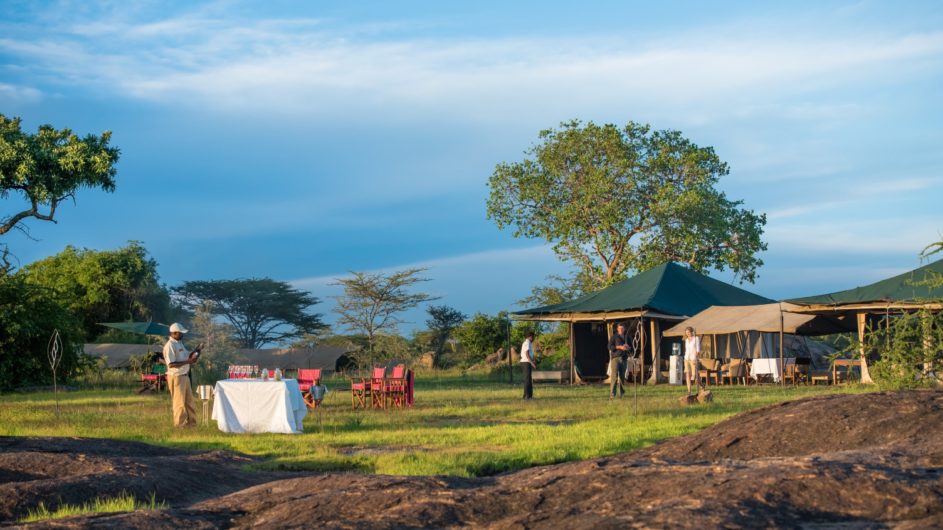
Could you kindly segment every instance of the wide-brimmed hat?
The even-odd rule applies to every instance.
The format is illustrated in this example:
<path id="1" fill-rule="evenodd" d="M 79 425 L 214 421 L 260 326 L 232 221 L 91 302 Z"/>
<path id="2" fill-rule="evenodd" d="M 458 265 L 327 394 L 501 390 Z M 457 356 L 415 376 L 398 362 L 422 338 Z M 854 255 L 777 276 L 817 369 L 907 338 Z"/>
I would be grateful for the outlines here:
<path id="1" fill-rule="evenodd" d="M 178 332 L 183 333 L 188 333 L 188 330 L 186 329 L 178 323 L 172 323 L 169 329 L 170 333 Z"/>

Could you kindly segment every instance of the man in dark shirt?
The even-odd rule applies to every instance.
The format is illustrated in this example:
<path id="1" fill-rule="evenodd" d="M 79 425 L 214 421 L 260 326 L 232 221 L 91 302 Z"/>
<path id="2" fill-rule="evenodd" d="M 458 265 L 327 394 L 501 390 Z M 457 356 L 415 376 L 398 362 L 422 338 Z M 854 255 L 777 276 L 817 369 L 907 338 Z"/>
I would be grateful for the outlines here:
<path id="1" fill-rule="evenodd" d="M 624 361 L 628 353 L 629 347 L 626 341 L 626 329 L 624 323 L 620 322 L 616 327 L 616 332 L 610 338 L 608 346 L 610 359 L 609 362 L 610 384 L 610 400 L 616 396 L 616 389 L 618 385 L 620 399 L 624 395 L 623 374 Z"/>

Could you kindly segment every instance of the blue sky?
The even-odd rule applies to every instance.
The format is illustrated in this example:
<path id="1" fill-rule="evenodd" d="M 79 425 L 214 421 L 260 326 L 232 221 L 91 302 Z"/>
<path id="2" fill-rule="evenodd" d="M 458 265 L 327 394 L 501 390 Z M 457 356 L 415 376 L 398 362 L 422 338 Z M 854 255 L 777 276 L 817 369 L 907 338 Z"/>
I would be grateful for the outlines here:
<path id="1" fill-rule="evenodd" d="M 114 249 L 130 239 L 142 240 L 159 263 L 162 280 L 173 286 L 185 280 L 268 276 L 310 289 L 326 301 L 316 308 L 332 320 L 332 280 L 352 270 L 393 270 L 408 266 L 429 266 L 427 290 L 468 314 L 511 308 L 547 275 L 567 272 L 542 241 L 514 239 L 485 219 L 486 182 L 497 162 L 520 160 L 540 130 L 573 118 L 621 124 L 631 120 L 679 130 L 699 145 L 712 145 L 732 169 L 719 187 L 751 209 L 767 213 L 765 265 L 750 290 L 777 299 L 854 287 L 919 266 L 918 252 L 943 233 L 943 89 L 943 4 L 936 2 L 792 2 L 773 5 L 751 2 L 515 2 L 209 2 L 5 2 L 0 7 L 0 113 L 22 117 L 28 131 L 45 122 L 84 134 L 110 130 L 121 152 L 117 192 L 84 191 L 58 213 L 59 224 L 30 222 L 34 242 L 16 233 L 6 239 L 23 264 L 59 252 L 66 245 Z M 9 199 L 0 203 L 0 216 L 19 206 Z M 420 326 L 425 316 L 418 310 L 408 318 Z"/>

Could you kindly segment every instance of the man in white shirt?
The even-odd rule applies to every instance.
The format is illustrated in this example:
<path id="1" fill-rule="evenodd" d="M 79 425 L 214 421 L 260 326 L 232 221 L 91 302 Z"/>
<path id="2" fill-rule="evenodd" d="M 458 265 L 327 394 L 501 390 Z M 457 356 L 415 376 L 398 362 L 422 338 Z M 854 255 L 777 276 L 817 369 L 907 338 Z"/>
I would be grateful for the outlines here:
<path id="1" fill-rule="evenodd" d="M 528 400 L 533 399 L 533 394 L 532 371 L 535 366 L 535 361 L 533 344 L 534 336 L 534 332 L 528 332 L 526 338 L 521 347 L 521 355 L 520 362 L 522 366 L 524 375 L 524 388 L 523 399 Z"/>
<path id="2" fill-rule="evenodd" d="M 167 372 L 168 388 L 172 399 L 173 421 L 175 427 L 191 427 L 196 426 L 197 422 L 196 414 L 189 376 L 190 365 L 195 363 L 202 344 L 198 345 L 191 354 L 181 341 L 182 335 L 188 331 L 179 324 L 175 323 L 170 326 L 170 336 L 163 350 L 163 358 L 168 368 Z"/>

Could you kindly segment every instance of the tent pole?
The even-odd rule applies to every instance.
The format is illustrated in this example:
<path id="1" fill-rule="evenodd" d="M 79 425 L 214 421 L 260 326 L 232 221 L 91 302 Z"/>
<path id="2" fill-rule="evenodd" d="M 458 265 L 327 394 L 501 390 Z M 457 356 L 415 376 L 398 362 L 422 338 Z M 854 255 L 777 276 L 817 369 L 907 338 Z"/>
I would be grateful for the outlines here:
<path id="1" fill-rule="evenodd" d="M 861 378 L 861 383 L 873 384 L 873 381 L 870 375 L 866 356 L 865 345 L 865 334 L 867 323 L 867 313 L 863 311 L 857 313 L 857 320 L 859 347 Z"/>
<path id="2" fill-rule="evenodd" d="M 649 380 L 649 383 L 654 384 L 658 384 L 660 379 L 660 327 L 658 319 L 652 318 L 650 321 L 651 339 L 651 353 L 653 358 L 652 365 L 652 375 Z"/>
<path id="3" fill-rule="evenodd" d="M 779 334 L 779 347 L 780 353 L 779 358 L 779 362 L 781 385 L 783 388 L 785 385 L 784 362 L 784 318 L 782 306 L 782 301 L 779 304 L 780 327 Z"/>
<path id="4" fill-rule="evenodd" d="M 511 346 L 511 323 L 510 318 L 508 315 L 507 326 L 507 346 L 509 369 L 509 384 L 513 384 L 513 358 Z"/>
<path id="5" fill-rule="evenodd" d="M 569 329 L 570 335 L 569 339 L 570 353 L 570 383 L 571 385 L 575 384 L 576 375 L 575 364 L 575 335 L 574 337 L 575 325 L 572 321 L 569 324 Z"/>
<path id="6" fill-rule="evenodd" d="M 639 371 L 637 376 L 639 379 L 643 378 L 645 365 L 644 361 L 645 347 L 645 338 L 644 315 L 643 311 L 640 315 L 641 329 L 642 331 L 641 336 L 641 340 L 639 360 Z"/>

